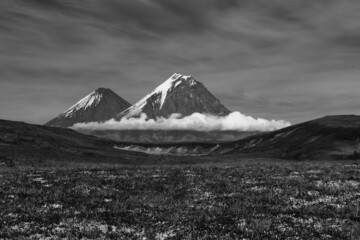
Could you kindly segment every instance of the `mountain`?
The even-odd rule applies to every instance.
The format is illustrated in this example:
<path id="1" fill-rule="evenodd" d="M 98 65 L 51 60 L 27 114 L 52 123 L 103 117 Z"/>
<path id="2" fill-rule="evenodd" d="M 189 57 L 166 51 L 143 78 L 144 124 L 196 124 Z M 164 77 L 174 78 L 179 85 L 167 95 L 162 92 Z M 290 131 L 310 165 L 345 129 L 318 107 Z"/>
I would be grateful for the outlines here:
<path id="1" fill-rule="evenodd" d="M 223 144 L 213 152 L 213 154 L 230 155 L 240 155 L 288 159 L 360 159 L 360 116 L 350 115 L 338 115 L 336 116 L 330 116 L 295 125 L 272 132 L 255 135 L 229 144 Z"/>
<path id="2" fill-rule="evenodd" d="M 149 119 L 156 119 L 160 117 L 168 118 L 172 113 L 178 113 L 185 117 L 196 112 L 201 113 L 219 116 L 223 116 L 228 115 L 231 111 L 221 104 L 219 100 L 210 93 L 203 84 L 197 81 L 191 76 L 186 76 L 181 74 L 175 73 L 168 79 L 154 90 L 139 101 L 124 111 L 117 115 L 115 119 L 119 120 L 122 118 L 137 118 L 141 116 L 141 114 L 146 114 Z"/>
<path id="3" fill-rule="evenodd" d="M 67 164 L 73 165 L 79 163 L 94 163 L 98 164 L 105 163 L 114 163 L 121 164 L 125 163 L 132 164 L 153 163 L 157 158 L 137 153 L 115 149 L 117 142 L 86 135 L 77 132 L 71 129 L 29 124 L 20 122 L 0 120 L 0 166 L 29 166 L 33 167 L 42 166 L 63 166 Z"/>
<path id="4" fill-rule="evenodd" d="M 82 99 L 63 113 L 59 115 L 44 125 L 48 126 L 65 127 L 70 127 L 76 123 L 89 122 L 102 122 L 110 119 L 120 112 L 121 112 L 132 105 L 126 101 L 119 96 L 110 89 L 103 88 L 99 88 Z"/>

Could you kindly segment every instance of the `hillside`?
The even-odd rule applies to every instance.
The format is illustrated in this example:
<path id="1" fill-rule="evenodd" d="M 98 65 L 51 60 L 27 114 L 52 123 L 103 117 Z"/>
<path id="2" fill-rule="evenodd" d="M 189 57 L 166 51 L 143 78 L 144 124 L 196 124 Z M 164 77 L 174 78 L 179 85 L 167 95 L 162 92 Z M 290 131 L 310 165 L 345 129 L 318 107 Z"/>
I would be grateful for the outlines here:
<path id="1" fill-rule="evenodd" d="M 322 118 L 295 125 L 279 130 L 273 132 L 260 134 L 243 139 L 239 141 L 228 144 L 223 144 L 212 154 L 231 155 L 241 155 L 265 157 L 291 159 L 355 159 L 360 158 L 360 116 L 350 115 L 340 115 L 336 116 L 329 116 Z"/>
<path id="2" fill-rule="evenodd" d="M 4 120 L 0 120 L 0 165 L 6 165 L 10 166 L 25 165 L 34 166 L 50 164 L 56 162 L 57 165 L 74 162 L 83 162 L 88 163 L 92 162 L 99 163 L 124 163 L 133 164 L 146 162 L 150 163 L 157 159 L 146 155 L 125 151 L 117 150 L 113 147 L 118 143 L 113 141 L 103 139 L 78 133 L 73 130 L 69 129 L 51 127 Z"/>

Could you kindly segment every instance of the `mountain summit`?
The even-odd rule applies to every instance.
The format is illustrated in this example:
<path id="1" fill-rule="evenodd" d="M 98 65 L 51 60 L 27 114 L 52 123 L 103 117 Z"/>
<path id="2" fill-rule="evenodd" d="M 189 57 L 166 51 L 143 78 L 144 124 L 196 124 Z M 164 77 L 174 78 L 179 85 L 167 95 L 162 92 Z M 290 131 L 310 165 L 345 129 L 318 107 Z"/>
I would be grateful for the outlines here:
<path id="1" fill-rule="evenodd" d="M 191 76 L 186 76 L 181 74 L 175 73 L 168 79 L 154 90 L 139 101 L 124 111 L 118 114 L 115 119 L 119 120 L 122 118 L 136 118 L 145 113 L 149 119 L 155 119 L 161 117 L 167 118 L 174 113 L 178 113 L 183 116 L 188 116 L 196 112 L 201 113 L 219 116 L 223 116 L 228 115 L 231 111 L 221 104 L 219 100 L 210 93 L 203 84 L 197 81 Z"/>
<path id="2" fill-rule="evenodd" d="M 55 118 L 44 125 L 50 126 L 63 127 L 69 127 L 77 123 L 90 122 L 102 122 L 110 119 L 114 117 L 115 115 L 131 106 L 131 104 L 126 101 L 111 90 L 106 88 L 99 88 L 94 91 L 79 101 L 63 113 L 59 115 Z"/>

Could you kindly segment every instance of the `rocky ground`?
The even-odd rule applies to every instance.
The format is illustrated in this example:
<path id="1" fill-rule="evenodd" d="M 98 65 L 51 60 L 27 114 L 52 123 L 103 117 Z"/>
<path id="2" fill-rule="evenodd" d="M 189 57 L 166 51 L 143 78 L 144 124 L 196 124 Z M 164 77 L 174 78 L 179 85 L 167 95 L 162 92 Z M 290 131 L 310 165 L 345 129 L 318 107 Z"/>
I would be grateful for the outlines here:
<path id="1" fill-rule="evenodd" d="M 360 165 L 356 162 L 334 162 L 308 163 L 255 161 L 229 165 L 164 167 L 129 167 L 113 169 L 82 169 L 10 170 L 4 167 L 0 172 L 0 239 L 234 239 L 351 239 L 357 239 L 360 235 Z"/>

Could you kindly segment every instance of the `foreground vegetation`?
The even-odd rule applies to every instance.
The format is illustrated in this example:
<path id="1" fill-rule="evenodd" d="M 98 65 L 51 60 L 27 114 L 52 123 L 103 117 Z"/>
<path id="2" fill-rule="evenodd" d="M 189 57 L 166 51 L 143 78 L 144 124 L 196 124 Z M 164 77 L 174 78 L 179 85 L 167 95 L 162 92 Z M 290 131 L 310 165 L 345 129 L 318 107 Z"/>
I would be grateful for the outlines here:
<path id="1" fill-rule="evenodd" d="M 355 162 L 329 162 L 325 163 L 297 162 L 279 162 L 256 161 L 226 165 L 130 167 L 96 169 L 0 170 L 0 239 L 358 239 L 360 234 L 360 166 Z"/>

